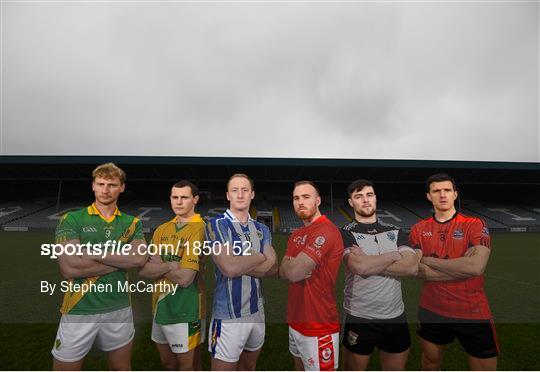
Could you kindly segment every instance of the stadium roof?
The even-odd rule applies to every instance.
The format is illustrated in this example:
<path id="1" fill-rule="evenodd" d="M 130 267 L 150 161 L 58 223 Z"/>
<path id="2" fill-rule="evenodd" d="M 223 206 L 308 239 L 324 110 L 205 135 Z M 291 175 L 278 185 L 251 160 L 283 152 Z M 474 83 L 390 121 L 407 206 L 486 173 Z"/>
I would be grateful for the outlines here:
<path id="1" fill-rule="evenodd" d="M 371 179 L 377 182 L 422 183 L 429 174 L 440 172 L 447 172 L 453 175 L 462 183 L 471 183 L 524 184 L 533 185 L 540 184 L 540 163 L 510 162 L 444 161 L 406 160 L 282 158 L 199 157 L 148 157 L 126 156 L 0 156 L 0 179 L 9 180 L 87 180 L 93 168 L 98 164 L 112 161 L 120 165 L 126 170 L 129 180 L 152 181 L 165 181 L 186 178 L 200 181 L 221 182 L 234 173 L 241 172 L 246 173 L 259 182 L 289 182 L 301 179 L 310 179 L 320 182 L 349 182 L 359 177 Z"/>

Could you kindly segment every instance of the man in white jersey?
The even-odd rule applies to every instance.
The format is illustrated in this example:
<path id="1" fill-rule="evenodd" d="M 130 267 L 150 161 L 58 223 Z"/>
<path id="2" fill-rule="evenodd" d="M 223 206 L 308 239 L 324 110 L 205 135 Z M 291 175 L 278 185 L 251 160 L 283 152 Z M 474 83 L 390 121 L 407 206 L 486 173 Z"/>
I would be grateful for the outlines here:
<path id="1" fill-rule="evenodd" d="M 265 323 L 262 292 L 260 277 L 274 275 L 278 269 L 275 252 L 271 244 L 271 235 L 267 226 L 251 218 L 249 212 L 251 201 L 255 197 L 253 181 L 246 174 L 234 174 L 227 183 L 227 196 L 230 206 L 223 216 L 212 219 L 207 226 L 207 238 L 212 246 L 213 259 L 216 265 L 216 288 L 214 294 L 212 320 L 209 330 L 209 348 L 213 370 L 254 370 L 264 341 L 265 331 Z"/>
<path id="2" fill-rule="evenodd" d="M 344 292 L 344 307 L 346 314 L 343 337 L 345 370 L 365 370 L 375 347 L 379 349 L 382 370 L 404 370 L 410 347 L 410 337 L 402 297 L 400 276 L 415 275 L 418 269 L 418 263 L 422 253 L 414 250 L 408 246 L 407 236 L 397 227 L 377 221 L 376 208 L 377 201 L 372 181 L 356 180 L 348 187 L 349 203 L 354 210 L 355 219 L 341 229 L 345 246 L 344 259 L 346 267 L 346 280 Z"/>

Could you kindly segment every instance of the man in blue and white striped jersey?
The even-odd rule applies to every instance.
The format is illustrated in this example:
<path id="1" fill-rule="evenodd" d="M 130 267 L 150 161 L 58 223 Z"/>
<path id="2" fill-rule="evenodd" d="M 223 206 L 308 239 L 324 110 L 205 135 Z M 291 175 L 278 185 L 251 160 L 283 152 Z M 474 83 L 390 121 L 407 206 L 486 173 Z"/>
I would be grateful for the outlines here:
<path id="1" fill-rule="evenodd" d="M 271 234 L 267 226 L 251 218 L 249 212 L 251 202 L 255 195 L 253 182 L 246 174 L 234 174 L 227 183 L 227 198 L 231 205 L 223 215 L 213 219 L 207 225 L 207 239 L 212 246 L 211 253 L 216 266 L 216 287 L 214 293 L 212 321 L 209 331 L 209 349 L 211 353 L 213 370 L 254 370 L 264 342 L 265 330 L 265 322 L 262 291 L 260 277 L 274 275 L 278 268 L 275 252 L 271 244 Z"/>

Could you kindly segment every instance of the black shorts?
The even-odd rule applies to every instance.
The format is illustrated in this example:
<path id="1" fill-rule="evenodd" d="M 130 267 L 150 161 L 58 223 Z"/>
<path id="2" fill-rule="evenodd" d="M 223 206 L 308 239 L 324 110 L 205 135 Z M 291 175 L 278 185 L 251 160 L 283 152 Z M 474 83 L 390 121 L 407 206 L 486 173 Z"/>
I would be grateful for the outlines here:
<path id="1" fill-rule="evenodd" d="M 460 343 L 468 354 L 477 358 L 489 358 L 497 356 L 499 352 L 493 320 L 463 319 L 445 317 L 420 307 L 419 309 L 417 331 L 418 335 L 424 339 L 435 344 L 444 345 L 451 343 L 456 337 Z"/>
<path id="2" fill-rule="evenodd" d="M 393 319 L 368 319 L 355 317 L 347 313 L 345 320 L 343 338 L 342 342 L 345 348 L 356 354 L 365 355 L 371 355 L 375 347 L 383 351 L 391 353 L 400 353 L 405 351 L 410 348 L 411 343 L 408 325 L 405 313 Z"/>

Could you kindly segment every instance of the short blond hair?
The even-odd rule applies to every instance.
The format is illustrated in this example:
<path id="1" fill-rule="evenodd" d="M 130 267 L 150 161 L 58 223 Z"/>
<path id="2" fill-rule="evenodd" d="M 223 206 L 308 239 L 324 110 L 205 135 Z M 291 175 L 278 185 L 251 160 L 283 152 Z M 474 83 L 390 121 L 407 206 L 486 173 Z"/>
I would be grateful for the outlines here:
<path id="1" fill-rule="evenodd" d="M 252 179 L 250 177 L 243 173 L 236 173 L 231 176 L 227 182 L 227 190 L 228 190 L 230 183 L 234 178 L 244 178 L 248 180 L 250 184 L 252 192 L 253 190 L 254 192 L 254 183 Z"/>
<path id="2" fill-rule="evenodd" d="M 97 177 L 108 179 L 115 178 L 119 178 L 122 184 L 125 183 L 126 173 L 120 168 L 115 164 L 110 162 L 108 163 L 102 164 L 98 166 L 93 170 L 92 175 L 94 181 Z"/>

